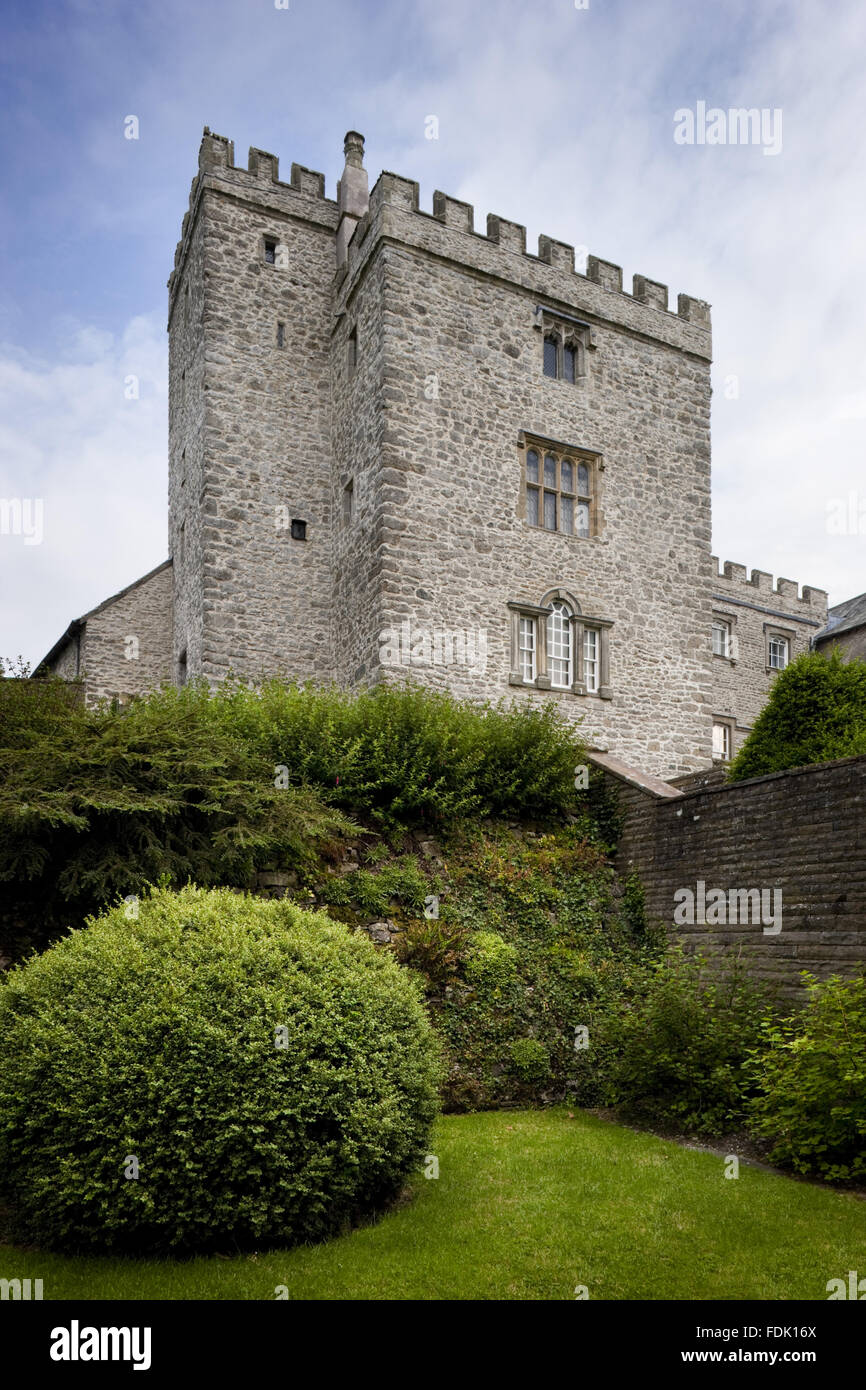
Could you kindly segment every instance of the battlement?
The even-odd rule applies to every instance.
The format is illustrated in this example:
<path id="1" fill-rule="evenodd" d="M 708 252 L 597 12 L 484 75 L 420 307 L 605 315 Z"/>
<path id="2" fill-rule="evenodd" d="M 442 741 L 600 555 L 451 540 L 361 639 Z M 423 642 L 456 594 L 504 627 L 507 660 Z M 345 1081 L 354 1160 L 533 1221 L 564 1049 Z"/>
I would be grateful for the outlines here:
<path id="1" fill-rule="evenodd" d="M 526 251 L 526 227 L 494 213 L 487 214 L 485 231 L 476 230 L 474 206 L 435 189 L 432 214 L 421 211 L 418 182 L 384 170 L 370 194 L 369 209 L 348 232 L 338 259 L 342 260 L 348 240 L 348 264 L 341 264 L 337 285 L 350 273 L 372 221 L 386 208 L 414 214 L 451 232 L 460 233 L 505 255 L 567 274 L 585 285 L 592 285 L 639 305 L 708 332 L 711 326 L 709 303 L 686 294 L 678 294 L 676 311 L 669 308 L 668 286 L 635 272 L 630 292 L 623 289 L 622 267 L 587 252 L 585 272 L 575 268 L 575 246 L 542 234 L 538 237 L 537 252 Z M 325 175 L 293 162 L 289 182 L 280 181 L 278 156 L 251 146 L 246 169 L 235 164 L 234 142 L 204 127 L 199 154 L 199 171 L 192 182 L 189 205 L 175 255 L 175 268 L 169 281 L 170 297 L 185 251 L 186 237 L 204 178 L 210 173 L 261 195 L 268 190 L 301 195 L 335 209 L 335 200 L 325 198 Z M 362 169 L 363 137 L 351 132 L 360 155 L 353 155 Z M 520 278 L 519 272 L 510 261 L 511 278 Z M 509 264 L 503 264 L 502 273 L 509 274 Z"/>
<path id="2" fill-rule="evenodd" d="M 290 182 L 279 179 L 279 159 L 277 155 L 253 147 L 249 147 L 247 167 L 235 165 L 235 143 L 205 127 L 199 149 L 198 172 L 191 182 L 188 210 L 183 217 L 181 237 L 176 246 L 173 270 L 168 280 L 170 310 L 175 290 L 178 271 L 185 256 L 188 233 L 205 178 L 210 173 L 229 179 L 241 189 L 258 190 L 260 195 L 269 189 L 317 200 L 333 209 L 335 202 L 325 197 L 325 175 L 294 162 L 290 165 Z"/>
<path id="3" fill-rule="evenodd" d="M 433 194 L 432 219 L 450 230 L 464 233 L 504 252 L 560 270 L 599 287 L 707 330 L 711 327 L 710 306 L 707 302 L 683 293 L 678 295 L 676 312 L 668 308 L 668 286 L 637 273 L 633 276 L 631 293 L 624 290 L 622 267 L 587 253 L 585 272 L 576 269 L 574 246 L 541 233 L 538 238 L 537 252 L 526 251 L 526 227 L 492 212 L 487 215 L 485 233 L 475 229 L 474 206 L 436 189 Z M 419 183 L 389 171 L 383 171 L 371 192 L 368 217 L 360 222 L 354 238 L 356 253 L 374 217 L 386 208 L 393 208 L 428 219 L 432 216 L 420 210 Z M 349 267 L 351 272 L 353 258 L 350 244 Z"/>
<path id="4" fill-rule="evenodd" d="M 811 586 L 803 585 L 801 594 L 798 582 L 780 577 L 774 586 L 774 579 L 771 573 L 753 569 L 749 578 L 746 565 L 725 561 L 721 566 L 717 557 L 713 556 L 713 582 L 718 583 L 721 593 L 730 590 L 731 598 L 740 598 L 754 603 L 759 595 L 792 600 L 826 614 L 828 596 L 826 591 Z"/>

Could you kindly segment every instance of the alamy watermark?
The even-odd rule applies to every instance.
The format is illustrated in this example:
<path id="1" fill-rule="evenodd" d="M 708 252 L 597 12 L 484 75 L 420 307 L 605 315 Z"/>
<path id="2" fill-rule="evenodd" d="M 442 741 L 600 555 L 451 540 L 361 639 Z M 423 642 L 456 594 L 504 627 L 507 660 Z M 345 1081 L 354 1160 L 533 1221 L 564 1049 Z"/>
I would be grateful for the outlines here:
<path id="1" fill-rule="evenodd" d="M 703 880 L 698 880 L 694 890 L 688 887 L 678 888 L 674 894 L 675 909 L 673 919 L 675 925 L 707 925 L 714 926 L 737 925 L 762 925 L 764 935 L 779 934 L 782 926 L 782 890 L 778 888 L 708 888 Z"/>
<path id="2" fill-rule="evenodd" d="M 708 108 L 706 101 L 698 100 L 694 109 L 681 107 L 674 112 L 674 142 L 681 145 L 761 145 L 765 156 L 777 156 L 782 150 L 782 108 Z"/>
<path id="3" fill-rule="evenodd" d="M 38 545 L 42 543 L 44 535 L 43 523 L 44 509 L 43 498 L 0 498 L 0 534 L 4 535 L 21 536 L 25 545 Z"/>
<path id="4" fill-rule="evenodd" d="M 488 647 L 486 629 L 452 629 L 415 626 L 406 618 L 398 628 L 386 628 L 381 630 L 378 637 L 378 655 L 380 664 L 387 667 L 401 666 L 424 667 L 447 666 L 466 666 L 475 671 L 485 672 L 487 663 Z"/>

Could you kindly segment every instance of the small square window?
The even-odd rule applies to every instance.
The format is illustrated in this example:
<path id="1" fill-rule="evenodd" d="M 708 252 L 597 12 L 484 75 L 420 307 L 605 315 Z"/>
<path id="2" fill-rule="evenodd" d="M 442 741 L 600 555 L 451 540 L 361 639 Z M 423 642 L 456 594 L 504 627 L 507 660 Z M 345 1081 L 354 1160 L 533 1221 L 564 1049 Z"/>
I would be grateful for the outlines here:
<path id="1" fill-rule="evenodd" d="M 769 637 L 768 646 L 768 666 L 770 670 L 780 671 L 785 669 L 789 663 L 790 648 L 788 639 L 779 635 L 774 635 Z"/>
<path id="2" fill-rule="evenodd" d="M 720 619 L 714 619 L 712 625 L 712 654 L 727 658 L 731 656 L 731 623 Z"/>
<path id="3" fill-rule="evenodd" d="M 306 531 L 307 527 L 307 521 L 299 519 L 291 519 L 290 526 L 291 539 L 306 541 L 307 537 Z"/>
<path id="4" fill-rule="evenodd" d="M 264 240 L 264 260 L 266 264 L 276 265 L 277 259 L 277 243 L 276 239 L 266 237 Z"/>

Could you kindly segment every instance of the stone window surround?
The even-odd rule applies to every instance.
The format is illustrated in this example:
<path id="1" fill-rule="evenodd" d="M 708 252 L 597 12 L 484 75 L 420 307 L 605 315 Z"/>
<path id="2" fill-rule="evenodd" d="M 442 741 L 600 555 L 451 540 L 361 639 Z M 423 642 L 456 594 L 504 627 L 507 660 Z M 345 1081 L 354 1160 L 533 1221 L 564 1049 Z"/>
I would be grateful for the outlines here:
<path id="1" fill-rule="evenodd" d="M 510 600 L 507 605 L 511 615 L 511 668 L 508 680 L 511 686 L 548 690 L 557 695 L 571 694 L 584 697 L 590 695 L 605 700 L 613 699 L 613 692 L 610 683 L 609 654 L 609 632 L 613 624 L 612 620 L 585 615 L 574 597 L 566 589 L 556 588 L 545 594 L 541 604 Z M 567 604 L 571 610 L 572 640 L 572 653 L 574 680 L 569 688 L 552 687 L 547 654 L 547 620 L 551 611 L 551 605 L 557 599 Z M 521 617 L 534 620 L 536 637 L 536 676 L 534 681 L 525 681 L 519 669 L 519 625 Z M 584 674 L 584 651 L 583 634 L 587 627 L 599 632 L 599 688 L 597 692 L 587 692 Z"/>
<path id="2" fill-rule="evenodd" d="M 261 232 L 259 240 L 259 261 L 269 269 L 274 271 L 287 268 L 288 262 L 287 247 L 278 234 L 273 232 Z M 274 248 L 274 261 L 267 260 L 267 247 L 270 242 Z"/>
<path id="3" fill-rule="evenodd" d="M 517 446 L 520 459 L 520 483 L 518 499 L 518 516 L 533 533 L 541 532 L 546 535 L 560 537 L 583 544 L 598 538 L 602 532 L 603 522 L 601 475 L 605 472 L 604 457 L 599 451 L 573 445 L 537 434 L 521 430 L 518 436 Z M 526 452 L 533 448 L 539 455 L 540 470 L 543 477 L 543 458 L 545 453 L 553 453 L 560 459 L 567 456 L 575 465 L 575 485 L 576 489 L 576 464 L 583 463 L 589 468 L 590 482 L 589 535 L 583 536 L 558 530 L 554 531 L 546 530 L 543 524 L 533 525 L 527 518 Z M 543 519 L 543 497 L 539 501 Z M 539 483 L 539 489 L 543 494 L 543 483 Z"/>
<path id="4" fill-rule="evenodd" d="M 537 305 L 534 310 L 534 326 L 542 335 L 542 352 L 545 339 L 554 338 L 557 344 L 557 377 L 546 376 L 547 380 L 565 382 L 569 385 L 578 386 L 585 384 L 588 379 L 588 353 L 597 347 L 596 333 L 590 324 L 565 313 L 561 313 L 544 305 Z M 563 349 L 570 346 L 575 352 L 575 382 L 566 381 L 563 370 Z"/>
<path id="5" fill-rule="evenodd" d="M 713 726 L 723 726 L 727 728 L 728 732 L 728 758 L 720 760 L 713 755 L 713 761 L 730 762 L 734 756 L 734 736 L 736 725 L 736 719 L 732 716 L 719 715 L 713 714 L 712 719 Z"/>
<path id="6" fill-rule="evenodd" d="M 738 655 L 738 639 L 735 629 L 738 620 L 736 616 L 720 610 L 712 610 L 712 622 L 724 623 L 729 628 L 729 650 L 727 655 L 712 651 L 713 658 L 726 661 L 732 666 L 737 665 Z"/>
<path id="7" fill-rule="evenodd" d="M 765 622 L 763 626 L 765 654 L 765 666 L 767 674 L 777 674 L 781 668 L 770 666 L 770 660 L 769 645 L 772 638 L 784 639 L 788 646 L 788 665 L 792 659 L 793 644 L 796 634 L 796 630 Z"/>

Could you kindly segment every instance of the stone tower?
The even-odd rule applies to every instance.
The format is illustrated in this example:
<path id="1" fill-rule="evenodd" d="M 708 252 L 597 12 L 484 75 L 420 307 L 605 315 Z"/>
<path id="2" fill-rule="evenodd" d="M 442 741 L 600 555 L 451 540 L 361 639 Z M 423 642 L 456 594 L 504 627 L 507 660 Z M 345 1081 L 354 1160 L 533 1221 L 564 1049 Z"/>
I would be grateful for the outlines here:
<path id="1" fill-rule="evenodd" d="M 726 562 L 721 575 L 710 553 L 710 316 L 708 304 L 683 293 L 669 310 L 667 286 L 636 273 L 628 293 L 619 266 L 591 255 L 577 272 L 573 247 L 544 235 L 529 253 L 524 226 L 492 213 L 477 231 L 472 206 L 435 191 L 431 213 L 420 211 L 418 183 L 385 171 L 369 192 L 362 135 L 348 131 L 336 201 L 325 197 L 324 176 L 296 164 L 282 183 L 276 156 L 251 148 L 246 169 L 235 166 L 233 143 L 205 129 L 169 287 L 169 561 L 73 623 L 42 664 L 86 679 L 89 694 L 140 691 L 163 679 L 288 676 L 350 685 L 410 677 L 464 697 L 554 705 L 595 746 L 664 778 L 736 752 L 782 664 L 805 648 L 826 619 L 826 593 L 765 574 Z"/>
<path id="2" fill-rule="evenodd" d="M 711 752 L 710 575 L 709 310 L 685 294 L 670 313 L 666 287 L 638 274 L 628 295 L 618 267 L 590 255 L 585 275 L 575 272 L 573 248 L 544 236 L 527 254 L 524 227 L 492 214 L 479 234 L 470 206 L 436 191 L 432 215 L 420 212 L 417 183 L 384 172 L 369 195 L 360 134 L 348 132 L 336 202 L 325 197 L 323 176 L 293 164 L 289 183 L 279 181 L 277 157 L 251 148 L 246 169 L 235 167 L 232 143 L 206 130 L 170 283 L 170 545 L 174 576 L 174 660 L 177 677 L 269 673 L 350 683 L 411 675 L 464 696 L 554 701 L 595 742 L 667 773 L 703 764 Z"/>

